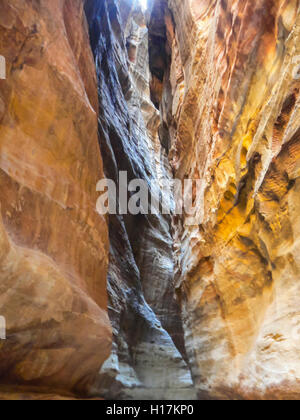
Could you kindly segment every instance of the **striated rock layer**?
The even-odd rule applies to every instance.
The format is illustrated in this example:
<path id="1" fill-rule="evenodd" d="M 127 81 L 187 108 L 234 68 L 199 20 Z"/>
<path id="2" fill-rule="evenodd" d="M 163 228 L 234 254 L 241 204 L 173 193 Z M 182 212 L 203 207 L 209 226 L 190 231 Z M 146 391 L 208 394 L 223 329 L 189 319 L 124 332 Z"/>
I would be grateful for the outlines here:
<path id="1" fill-rule="evenodd" d="M 0 245 L 0 315 L 7 319 L 7 341 L 0 341 L 0 399 L 57 399 L 83 397 L 130 398 L 195 398 L 190 369 L 187 365 L 180 306 L 175 295 L 173 245 L 170 216 L 111 216 L 109 220 L 110 252 L 108 256 L 108 221 L 96 213 L 96 182 L 104 177 L 102 157 L 106 176 L 118 182 L 118 171 L 128 171 L 128 179 L 141 178 L 149 185 L 155 180 L 153 194 L 159 199 L 159 187 L 163 179 L 171 176 L 167 155 L 159 140 L 160 115 L 150 100 L 148 48 L 148 32 L 144 16 L 137 1 L 79 0 L 30 1 L 8 0 L 1 3 L 0 28 L 0 51 L 7 61 L 7 80 L 1 80 L 0 105 L 0 174 L 1 196 Z M 113 329 L 113 346 L 110 354 L 111 331 L 107 313 L 106 288 L 108 270 L 109 312 Z"/>
<path id="2" fill-rule="evenodd" d="M 6 58 L 7 80 L 0 80 L 0 316 L 7 319 L 7 341 L 0 340 L 0 399 L 48 399 L 105 398 L 121 399 L 268 398 L 273 399 L 300 398 L 300 324 L 298 279 L 300 271 L 299 178 L 300 122 L 300 8 L 299 0 L 148 0 L 149 12 L 144 16 L 136 0 L 0 0 L 0 54 Z M 129 180 L 142 178 L 158 201 L 164 178 L 195 179 L 199 181 L 199 196 L 194 189 L 195 217 L 168 215 L 121 215 L 102 218 L 96 211 L 96 183 L 105 176 L 120 183 L 119 171 L 126 171 Z M 172 191 L 164 194 L 174 211 L 175 204 Z M 109 321 L 107 311 L 107 287 L 109 298 Z"/>
<path id="3" fill-rule="evenodd" d="M 170 216 L 139 215 L 110 216 L 110 263 L 108 276 L 109 310 L 113 328 L 114 337 L 112 355 L 104 365 L 100 383 L 105 397 L 119 399 L 194 399 L 195 395 L 190 371 L 185 361 L 185 352 L 179 303 L 175 297 L 173 247 Z M 160 180 L 170 177 L 170 169 L 166 154 L 158 139 L 159 114 L 150 100 L 148 50 L 148 33 L 145 20 L 137 1 L 128 0 L 102 1 L 89 0 L 85 6 L 90 28 L 90 37 L 95 57 L 98 80 L 100 114 L 99 121 L 100 141 L 106 176 L 119 184 L 119 171 L 127 171 L 129 181 L 136 178 L 144 180 L 148 186 L 155 180 L 153 193 L 158 199 Z"/>
<path id="4" fill-rule="evenodd" d="M 168 129 L 171 142 L 170 159 L 177 178 L 199 179 L 201 185 L 197 216 L 191 227 L 185 218 L 174 221 L 178 294 L 182 299 L 187 352 L 200 398 L 300 398 L 300 317 L 298 305 L 300 296 L 299 267 L 299 194 L 300 106 L 299 89 L 300 21 L 299 0 L 224 0 L 220 1 L 194 0 L 168 0 L 172 16 L 165 14 L 167 50 L 171 51 L 171 62 L 168 68 L 163 66 L 163 92 L 158 82 L 153 83 L 153 97 L 159 97 L 162 117 Z M 151 18 L 155 21 L 158 3 L 163 2 L 155 1 Z"/>
<path id="5" fill-rule="evenodd" d="M 0 80 L 0 192 L 1 211 L 0 224 L 0 315 L 7 319 L 7 341 L 0 341 L 0 385 L 1 395 L 20 392 L 20 399 L 26 392 L 51 394 L 90 396 L 99 370 L 110 353 L 111 331 L 107 314 L 106 279 L 108 260 L 108 222 L 96 213 L 96 183 L 103 175 L 102 162 L 98 142 L 97 120 L 98 106 L 96 76 L 82 0 L 42 0 L 38 1 L 0 0 L 0 52 L 6 58 L 7 80 Z"/>

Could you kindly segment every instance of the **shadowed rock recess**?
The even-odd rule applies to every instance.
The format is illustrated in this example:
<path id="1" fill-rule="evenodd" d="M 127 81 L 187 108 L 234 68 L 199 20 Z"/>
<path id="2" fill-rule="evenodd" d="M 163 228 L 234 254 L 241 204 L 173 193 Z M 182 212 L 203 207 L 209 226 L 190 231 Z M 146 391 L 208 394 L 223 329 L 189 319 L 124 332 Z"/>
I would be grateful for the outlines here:
<path id="1" fill-rule="evenodd" d="M 6 79 L 0 82 L 0 316 L 6 318 L 6 340 L 0 340 L 0 399 L 178 399 L 300 399 L 300 218 L 300 0 L 148 0 L 147 12 L 142 11 L 139 0 L 0 0 L 0 54 L 6 60 Z M 127 171 L 129 181 L 138 177 L 152 187 L 152 194 L 159 200 L 164 179 L 198 179 L 202 189 L 193 226 L 185 215 L 99 215 L 96 210 L 97 181 L 106 177 L 119 184 L 119 171 Z M 169 192 L 170 208 L 175 209 L 174 196 Z"/>

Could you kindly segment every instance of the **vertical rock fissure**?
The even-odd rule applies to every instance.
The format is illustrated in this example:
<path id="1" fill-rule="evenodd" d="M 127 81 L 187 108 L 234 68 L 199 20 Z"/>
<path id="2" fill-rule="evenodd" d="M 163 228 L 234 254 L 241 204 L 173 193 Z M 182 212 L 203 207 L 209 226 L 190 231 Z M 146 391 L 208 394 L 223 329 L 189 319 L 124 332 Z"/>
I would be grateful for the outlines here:
<path id="1" fill-rule="evenodd" d="M 119 399 L 125 398 L 130 399 L 142 398 L 153 399 L 194 399 L 193 384 L 190 371 L 186 362 L 186 357 L 180 307 L 175 295 L 173 244 L 170 216 L 166 215 L 111 215 L 109 219 L 110 235 L 110 264 L 108 274 L 109 313 L 113 329 L 114 338 L 111 355 L 102 368 L 99 381 L 95 386 L 95 393 L 101 392 L 104 397 Z M 159 139 L 160 115 L 150 99 L 150 84 L 148 33 L 146 22 L 138 1 L 121 0 L 117 1 L 87 1 L 85 9 L 89 25 L 91 42 L 95 60 L 98 79 L 99 111 L 99 136 L 106 178 L 112 179 L 118 184 L 120 171 L 126 171 L 130 180 L 138 178 L 153 186 L 153 179 L 156 186 L 152 194 L 159 198 L 161 181 L 172 176 L 166 152 Z M 169 196 L 171 204 L 174 197 Z"/>
<path id="2" fill-rule="evenodd" d="M 0 330 L 4 333 L 0 343 L 0 399 L 61 399 L 78 398 L 139 399 L 300 399 L 300 342 L 300 239 L 300 0 L 149 0 L 145 19 L 137 0 L 1 0 L 0 27 Z M 198 187 L 184 192 L 184 199 L 191 195 L 197 212 L 192 219 L 186 210 L 183 215 L 131 215 L 102 217 L 96 210 L 98 180 L 105 176 L 119 183 L 119 171 L 126 171 L 129 181 L 138 178 L 150 186 L 156 200 L 163 194 L 173 208 L 175 197 L 162 186 L 166 178 L 197 180 Z"/>

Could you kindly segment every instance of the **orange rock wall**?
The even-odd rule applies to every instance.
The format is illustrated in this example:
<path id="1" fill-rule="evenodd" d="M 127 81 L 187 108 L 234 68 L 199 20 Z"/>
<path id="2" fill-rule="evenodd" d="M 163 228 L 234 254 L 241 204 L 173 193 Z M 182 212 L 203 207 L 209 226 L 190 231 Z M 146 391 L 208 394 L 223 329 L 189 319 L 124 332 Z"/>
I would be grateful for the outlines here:
<path id="1" fill-rule="evenodd" d="M 300 398 L 299 236 L 300 79 L 297 73 L 300 61 L 300 0 L 150 0 L 146 19 L 136 1 L 126 0 L 2 0 L 0 7 L 0 54 L 6 58 L 7 79 L 0 82 L 0 314 L 7 320 L 7 341 L 0 340 L 0 399 L 56 399 L 89 397 L 190 399 L 195 398 L 245 399 L 262 398 Z M 163 178 L 198 179 L 201 185 L 195 220 L 191 226 L 186 217 L 146 216 L 101 218 L 96 212 L 96 183 L 102 176 L 106 175 L 118 181 L 118 170 L 128 170 L 129 179 L 141 178 L 149 185 L 154 178 L 158 189 Z M 113 340 L 107 313 L 107 277 Z M 183 312 L 184 344 L 180 308 Z"/>
<path id="2" fill-rule="evenodd" d="M 13 391 L 49 393 L 90 395 L 100 367 L 110 353 L 111 331 L 107 314 L 106 279 L 108 260 L 108 222 L 96 213 L 96 182 L 103 177 L 102 161 L 98 141 L 98 105 L 96 76 L 82 0 L 44 0 L 38 1 L 2 0 L 0 7 L 0 53 L 6 58 L 7 80 L 0 80 L 0 194 L 1 207 L 0 234 L 0 315 L 5 316 L 7 324 L 7 341 L 0 341 L 0 389 L 9 393 L 13 384 Z"/>
<path id="3" fill-rule="evenodd" d="M 299 0 L 227 0 L 217 1 L 195 0 L 169 0 L 168 4 L 172 14 L 172 21 L 165 18 L 171 59 L 169 74 L 165 73 L 161 110 L 172 139 L 170 158 L 176 177 L 201 180 L 201 189 L 196 220 L 190 227 L 185 220 L 174 222 L 177 263 L 177 286 L 183 302 L 187 350 L 200 398 L 300 398 L 300 367 L 298 353 L 300 342 L 300 320 L 298 306 L 300 294 L 299 279 L 299 170 L 300 132 L 299 95 L 300 83 L 297 74 L 297 62 L 299 68 L 300 40 Z"/>

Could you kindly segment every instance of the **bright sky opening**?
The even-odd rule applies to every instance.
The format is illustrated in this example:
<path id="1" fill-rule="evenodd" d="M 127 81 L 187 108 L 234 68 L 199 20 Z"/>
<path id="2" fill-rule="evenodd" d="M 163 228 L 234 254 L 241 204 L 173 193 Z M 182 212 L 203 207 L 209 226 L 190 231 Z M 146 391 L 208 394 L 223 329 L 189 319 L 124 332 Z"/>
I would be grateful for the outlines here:
<path id="1" fill-rule="evenodd" d="M 139 0 L 142 8 L 144 10 L 148 9 L 147 8 L 147 0 Z"/>

